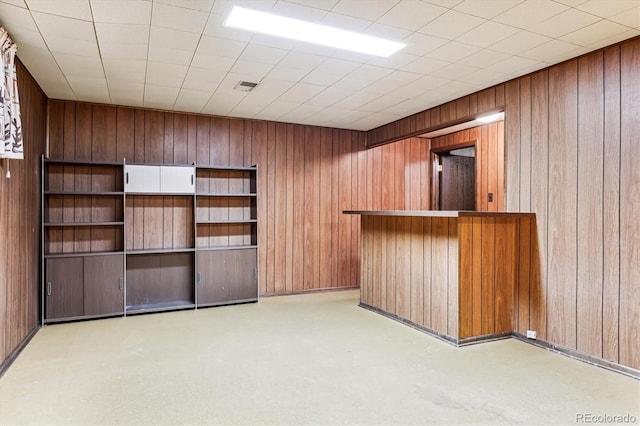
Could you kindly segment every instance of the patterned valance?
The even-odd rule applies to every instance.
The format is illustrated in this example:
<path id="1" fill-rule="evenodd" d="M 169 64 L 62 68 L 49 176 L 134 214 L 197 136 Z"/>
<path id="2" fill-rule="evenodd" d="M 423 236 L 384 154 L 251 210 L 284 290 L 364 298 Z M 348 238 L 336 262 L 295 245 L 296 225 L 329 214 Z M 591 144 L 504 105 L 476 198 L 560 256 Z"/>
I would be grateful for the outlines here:
<path id="1" fill-rule="evenodd" d="M 15 58 L 17 47 L 4 28 L 0 27 L 0 66 L 3 72 L 0 78 L 0 158 L 15 158 L 22 159 L 24 150 L 22 130 L 20 114 Z"/>

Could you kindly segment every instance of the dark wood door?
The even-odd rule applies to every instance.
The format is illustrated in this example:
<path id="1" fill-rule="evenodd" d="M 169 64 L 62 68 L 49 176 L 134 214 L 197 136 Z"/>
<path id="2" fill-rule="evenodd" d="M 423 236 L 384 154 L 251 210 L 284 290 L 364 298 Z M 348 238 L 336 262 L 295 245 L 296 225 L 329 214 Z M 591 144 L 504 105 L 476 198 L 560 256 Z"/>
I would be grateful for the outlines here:
<path id="1" fill-rule="evenodd" d="M 84 278 L 82 257 L 73 257 L 71 258 L 61 258 L 47 259 L 46 262 L 45 315 L 46 319 L 66 318 L 82 316 L 84 313 L 84 306 L 83 283 Z"/>
<path id="2" fill-rule="evenodd" d="M 102 315 L 122 313 L 124 309 L 123 266 L 123 255 L 106 255 L 102 256 L 89 256 L 84 258 L 84 307 L 85 315 Z"/>
<path id="3" fill-rule="evenodd" d="M 441 154 L 439 159 L 443 169 L 440 174 L 439 207 L 440 210 L 475 210 L 475 157 L 455 156 L 445 154 Z"/>
<path id="4" fill-rule="evenodd" d="M 258 295 L 257 288 L 257 275 L 256 271 L 257 263 L 257 249 L 241 249 L 229 251 L 228 274 L 228 279 L 230 290 L 230 300 L 236 300 L 256 299 Z"/>
<path id="5" fill-rule="evenodd" d="M 198 268 L 197 280 L 198 304 L 209 304 L 226 302 L 230 300 L 230 291 L 228 274 L 229 250 L 214 250 L 212 251 L 201 251 L 197 252 L 197 270 Z"/>

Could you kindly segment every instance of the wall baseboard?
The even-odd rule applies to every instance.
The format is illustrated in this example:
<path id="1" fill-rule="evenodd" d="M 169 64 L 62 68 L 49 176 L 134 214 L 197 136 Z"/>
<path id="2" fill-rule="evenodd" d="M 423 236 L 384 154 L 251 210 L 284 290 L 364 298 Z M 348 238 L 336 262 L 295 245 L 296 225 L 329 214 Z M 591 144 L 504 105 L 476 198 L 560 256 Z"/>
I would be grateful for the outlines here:
<path id="1" fill-rule="evenodd" d="M 0 365 L 0 378 L 2 377 L 12 364 L 17 358 L 22 351 L 36 334 L 39 330 L 41 326 L 40 325 L 36 325 L 20 344 L 14 349 Z"/>
<path id="2" fill-rule="evenodd" d="M 360 288 L 359 286 L 347 286 L 343 287 L 332 287 L 318 288 L 296 291 L 284 292 L 274 293 L 260 294 L 259 297 L 264 298 L 282 296 L 296 295 L 313 293 L 324 292 L 339 291 L 352 290 L 356 290 Z"/>
<path id="3" fill-rule="evenodd" d="M 393 314 L 384 311 L 378 308 L 360 302 L 358 306 L 401 323 L 443 341 L 456 347 L 462 347 L 475 344 L 511 338 L 533 345 L 582 362 L 602 368 L 640 380 L 640 371 L 611 361 L 606 360 L 559 345 L 555 344 L 539 339 L 529 339 L 525 336 L 516 332 L 507 332 L 495 334 L 491 334 L 463 339 L 456 339 Z"/>

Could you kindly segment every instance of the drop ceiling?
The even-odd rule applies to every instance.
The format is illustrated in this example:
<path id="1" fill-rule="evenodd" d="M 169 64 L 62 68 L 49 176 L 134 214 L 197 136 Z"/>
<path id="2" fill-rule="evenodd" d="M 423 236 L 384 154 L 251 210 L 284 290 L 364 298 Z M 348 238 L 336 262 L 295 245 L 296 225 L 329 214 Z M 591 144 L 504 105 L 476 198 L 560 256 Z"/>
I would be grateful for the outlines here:
<path id="1" fill-rule="evenodd" d="M 0 0 L 0 21 L 18 46 L 18 56 L 50 98 L 269 120 L 363 130 L 367 130 L 476 91 L 640 34 L 640 0 L 175 0 Z M 407 43 L 407 47 L 386 59 L 226 28 L 223 24 L 233 4 Z M 233 89 L 241 80 L 259 83 L 250 93 Z"/>

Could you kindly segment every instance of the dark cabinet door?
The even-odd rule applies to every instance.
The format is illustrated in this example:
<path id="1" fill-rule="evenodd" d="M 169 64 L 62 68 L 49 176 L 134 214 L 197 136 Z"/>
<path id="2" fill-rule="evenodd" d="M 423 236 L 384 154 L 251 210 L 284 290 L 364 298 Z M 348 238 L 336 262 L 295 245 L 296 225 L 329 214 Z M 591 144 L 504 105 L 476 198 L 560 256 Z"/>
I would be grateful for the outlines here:
<path id="1" fill-rule="evenodd" d="M 46 259 L 45 318 L 49 319 L 64 318 L 82 316 L 84 313 L 84 305 L 83 282 L 84 278 L 82 257 L 73 257 L 69 258 Z"/>
<path id="2" fill-rule="evenodd" d="M 198 270 L 197 279 L 197 296 L 198 304 L 206 304 L 221 303 L 229 301 L 230 297 L 228 280 L 227 276 L 228 254 L 228 250 L 217 250 L 213 251 L 201 251 L 197 252 L 197 266 Z"/>
<path id="3" fill-rule="evenodd" d="M 227 272 L 227 276 L 230 293 L 230 300 L 239 300 L 254 299 L 258 297 L 257 284 L 257 249 L 245 249 L 231 250 L 228 252 L 229 256 Z"/>
<path id="4" fill-rule="evenodd" d="M 197 253 L 198 278 L 198 304 L 210 304 L 253 299 L 257 299 L 257 281 L 256 277 L 257 253 L 256 248 L 248 249 L 201 251 Z"/>
<path id="5" fill-rule="evenodd" d="M 102 315 L 122 313 L 124 308 L 123 267 L 123 255 L 106 255 L 102 256 L 89 256 L 84 258 L 84 315 Z"/>

